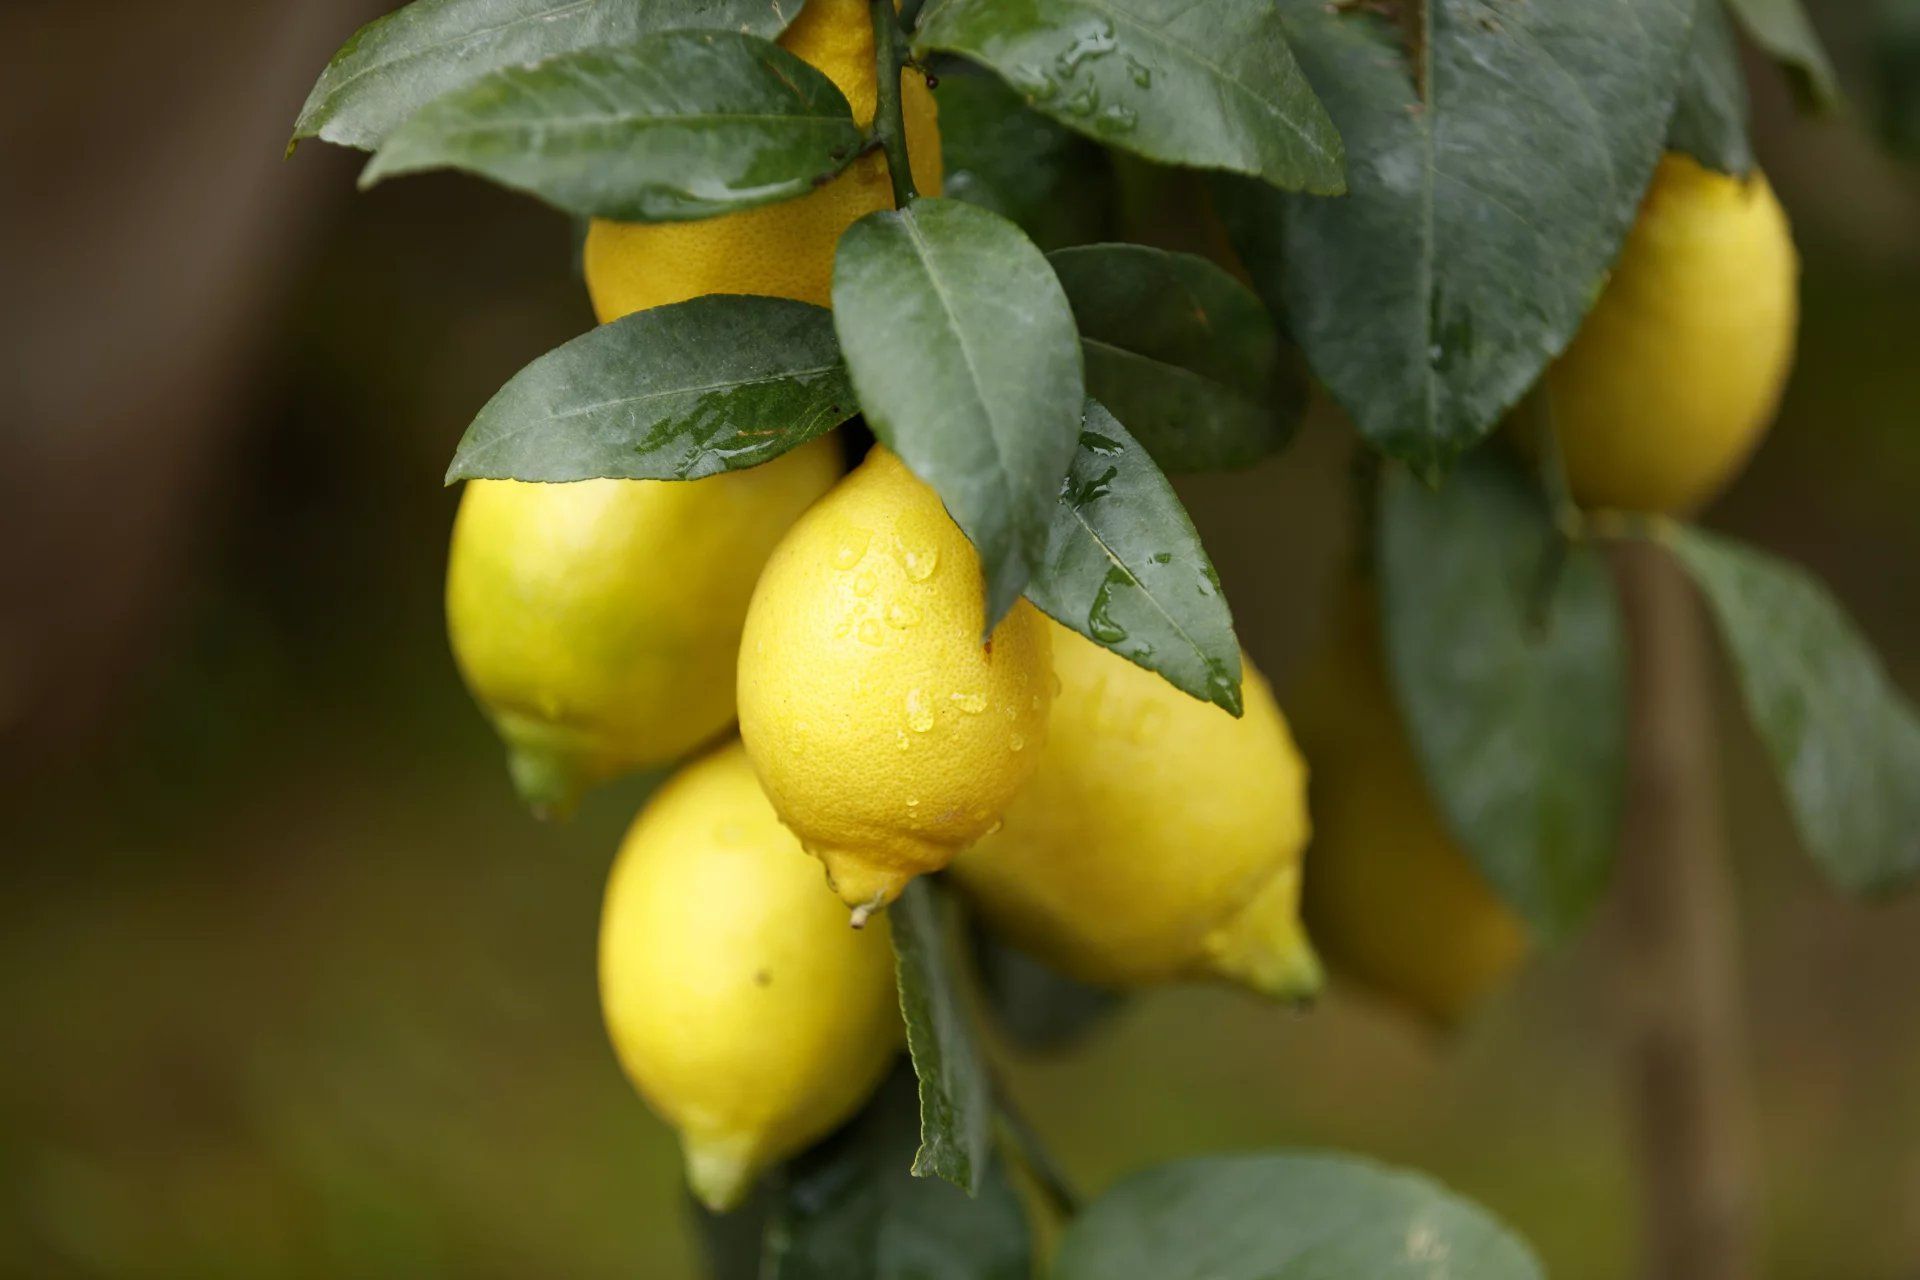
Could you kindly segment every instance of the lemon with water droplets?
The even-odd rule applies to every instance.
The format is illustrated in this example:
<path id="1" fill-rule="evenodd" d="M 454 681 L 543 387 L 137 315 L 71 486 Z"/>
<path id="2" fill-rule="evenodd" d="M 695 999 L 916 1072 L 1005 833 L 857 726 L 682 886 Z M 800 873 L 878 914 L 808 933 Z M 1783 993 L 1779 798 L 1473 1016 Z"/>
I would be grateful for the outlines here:
<path id="1" fill-rule="evenodd" d="M 523 796 L 539 810 L 566 813 L 586 787 L 626 772 L 666 765 L 723 731 L 733 718 L 734 668 L 747 605 L 760 567 L 795 519 L 838 478 L 841 463 L 834 443 L 821 438 L 754 469 L 691 481 L 591 480 L 565 484 L 468 481 L 456 519 L 449 560 L 446 600 L 450 640 L 462 676 L 507 745 L 512 774 Z"/>
<path id="2" fill-rule="evenodd" d="M 1583 505 L 1670 512 L 1695 509 L 1722 489 L 1749 456 L 1774 414 L 1792 360 L 1797 314 L 1798 262 L 1786 216 L 1763 175 L 1742 179 L 1711 172 L 1683 155 L 1664 157 L 1607 286 L 1567 352 L 1552 367 L 1544 383 L 1573 494 Z"/>
<path id="3" fill-rule="evenodd" d="M 859 915 L 892 901 L 914 876 L 940 869 L 961 849 L 987 832 L 1031 773 L 1046 736 L 1053 684 L 1047 632 L 1037 611 L 1021 600 L 984 641 L 984 589 L 978 555 L 933 492 L 891 452 L 877 445 L 863 464 L 799 520 L 769 560 L 750 605 L 740 653 L 738 692 L 742 738 L 775 809 L 826 867 L 834 888 Z"/>
<path id="4" fill-rule="evenodd" d="M 1304 917 L 1319 950 L 1333 970 L 1443 1026 L 1455 1024 L 1520 965 L 1529 947 L 1525 927 L 1488 885 L 1445 828 L 1400 721 L 1384 667 L 1376 610 L 1370 595 L 1355 586 L 1339 604 L 1328 647 L 1311 663 L 1294 705 L 1296 727 L 1315 768 L 1311 792 L 1317 831 L 1305 858 Z"/>
<path id="5" fill-rule="evenodd" d="M 953 873 L 991 927 L 1080 981 L 1109 986 L 1132 986 L 1186 978 L 1219 977 L 1278 998 L 1304 999 L 1319 990 L 1320 968 L 1297 917 L 1300 857 L 1308 836 L 1306 769 L 1266 681 L 1245 662 L 1242 718 L 1182 693 L 1157 675 L 1049 620 L 1059 691 L 1053 703 L 1048 739 L 1035 775 L 1007 810 L 1003 826 L 957 858 Z"/>
<path id="6" fill-rule="evenodd" d="M 820 888 L 819 870 L 775 816 L 737 742 L 685 767 L 659 791 L 629 830 L 606 891 L 600 939 L 600 981 L 604 1018 L 621 1064 L 648 1103 L 680 1132 L 690 1186 L 716 1212 L 737 1206 L 762 1170 L 808 1146 L 852 1115 L 879 1084 L 902 1039 L 890 940 L 884 920 L 865 932 L 849 930 L 843 908 Z"/>
<path id="7" fill-rule="evenodd" d="M 847 227 L 869 213 L 894 207 L 887 158 L 877 151 L 861 157 L 819 189 L 792 200 L 699 221 L 641 224 L 596 220 L 591 224 L 584 249 L 584 272 L 598 318 L 606 322 L 632 312 L 717 293 L 781 296 L 829 306 L 835 246 Z M 876 109 L 877 81 L 870 10 L 866 0 L 809 0 L 778 43 L 825 73 L 842 90 L 862 127 L 870 125 Z M 903 108 L 915 186 L 924 194 L 938 195 L 942 185 L 941 151 L 934 99 L 922 74 L 909 70 L 902 73 Z"/>

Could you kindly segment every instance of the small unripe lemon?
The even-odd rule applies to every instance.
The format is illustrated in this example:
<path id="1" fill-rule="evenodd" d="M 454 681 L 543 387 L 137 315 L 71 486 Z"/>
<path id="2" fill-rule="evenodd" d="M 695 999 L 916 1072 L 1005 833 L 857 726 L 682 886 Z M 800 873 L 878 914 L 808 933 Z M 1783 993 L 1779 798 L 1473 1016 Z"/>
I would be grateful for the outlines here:
<path id="1" fill-rule="evenodd" d="M 954 874 L 990 926 L 1074 978 L 1099 985 L 1127 986 L 1206 976 L 1223 977 L 1272 996 L 1301 1000 L 1320 987 L 1320 968 L 1297 919 L 1300 856 L 1307 839 L 1306 770 L 1264 678 L 1246 663 L 1243 718 L 1186 695 L 1146 670 L 1049 620 L 1059 691 L 1054 702 L 1047 744 L 1035 775 L 1007 810 L 1003 826 L 956 859 Z"/>
<path id="2" fill-rule="evenodd" d="M 1584 505 L 1667 512 L 1687 512 L 1714 496 L 1743 464 L 1772 419 L 1792 360 L 1797 314 L 1798 261 L 1787 220 L 1766 179 L 1757 173 L 1744 180 L 1710 172 L 1685 155 L 1669 154 L 1662 161 L 1608 284 L 1571 346 L 1550 369 L 1545 384 L 1573 495 Z"/>
<path id="3" fill-rule="evenodd" d="M 889 451 L 876 445 L 866 461 L 798 521 L 768 562 L 751 602 L 741 646 L 738 691 L 742 740 L 777 812 L 826 867 L 835 889 L 863 921 L 866 913 L 894 899 L 911 877 L 939 869 L 991 828 L 1034 767 L 1046 737 L 1053 682 L 1047 634 L 1037 611 L 1021 600 L 984 642 L 984 592 L 979 557 L 934 493 Z"/>
<path id="4" fill-rule="evenodd" d="M 1311 797 L 1317 831 L 1305 857 L 1304 916 L 1315 943 L 1332 969 L 1444 1026 L 1456 1023 L 1520 965 L 1529 945 L 1523 925 L 1490 888 L 1445 829 L 1399 719 L 1383 665 L 1377 618 L 1370 598 L 1357 589 L 1341 604 L 1329 646 L 1310 667 L 1295 707 L 1295 722 L 1303 746 L 1315 763 Z"/>
<path id="5" fill-rule="evenodd" d="M 451 644 L 463 677 L 506 743 L 515 780 L 526 800 L 542 809 L 566 813 L 584 788 L 625 772 L 665 765 L 723 731 L 733 718 L 734 668 L 747 605 L 759 570 L 777 542 L 806 507 L 829 488 L 841 471 L 836 447 L 822 438 L 755 469 L 692 481 L 587 480 L 563 485 L 471 480 L 464 491 L 452 538 L 446 598 Z"/>
<path id="6" fill-rule="evenodd" d="M 750 294 L 786 297 L 829 306 L 835 246 L 847 227 L 869 213 L 894 207 L 886 157 L 877 152 L 861 157 L 821 188 L 797 199 L 693 222 L 634 224 L 594 220 L 584 247 L 584 271 L 597 315 L 602 321 L 709 293 Z M 872 123 L 877 97 L 875 50 L 869 7 L 865 0 L 810 0 L 778 43 L 825 73 L 846 96 L 862 126 Z M 921 194 L 938 195 L 941 188 L 942 164 L 934 98 L 920 72 L 902 72 L 904 118 L 914 181 Z"/>
<path id="7" fill-rule="evenodd" d="M 629 831 L 608 882 L 600 936 L 600 984 L 605 1021 L 621 1064 L 650 1106 L 680 1132 L 691 1188 L 716 1212 L 737 1206 L 761 1171 L 811 1144 L 852 1115 L 878 1085 L 900 1045 L 901 1027 L 890 939 L 884 919 L 863 933 L 848 929 L 844 909 L 821 888 L 818 868 L 775 816 L 737 742 L 684 768 L 657 793 Z"/>

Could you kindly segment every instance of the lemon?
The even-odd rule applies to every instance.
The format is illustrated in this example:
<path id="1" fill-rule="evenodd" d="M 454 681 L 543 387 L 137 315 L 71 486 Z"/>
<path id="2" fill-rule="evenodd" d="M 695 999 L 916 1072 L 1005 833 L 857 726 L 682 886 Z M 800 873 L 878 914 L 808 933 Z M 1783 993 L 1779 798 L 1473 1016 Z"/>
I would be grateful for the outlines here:
<path id="1" fill-rule="evenodd" d="M 1550 370 L 1545 385 L 1574 497 L 1584 505 L 1680 513 L 1698 507 L 1721 489 L 1747 458 L 1773 416 L 1792 360 L 1797 314 L 1798 261 L 1786 217 L 1763 175 L 1742 180 L 1710 172 L 1683 155 L 1664 157 L 1609 283 L 1569 349 Z"/>
<path id="2" fill-rule="evenodd" d="M 801 1150 L 848 1118 L 877 1087 L 902 1039 L 891 946 L 885 923 L 863 933 L 847 929 L 844 909 L 820 888 L 818 869 L 771 810 L 737 742 L 685 767 L 657 793 L 627 834 L 607 886 L 600 938 L 600 983 L 605 1020 L 620 1062 L 644 1098 L 681 1136 L 690 1186 L 716 1212 L 737 1206 L 763 1169 Z"/>
<path id="3" fill-rule="evenodd" d="M 835 245 L 845 229 L 864 215 L 894 206 L 886 157 L 877 152 L 861 157 L 822 188 L 793 200 L 693 222 L 634 224 L 597 220 L 591 224 L 584 249 L 584 272 L 597 315 L 604 322 L 638 311 L 713 293 L 779 296 L 829 306 Z M 871 123 L 877 105 L 875 48 L 867 0 L 810 0 L 778 43 L 825 73 L 843 91 L 863 127 Z M 902 75 L 907 140 L 915 184 L 924 195 L 940 193 L 942 165 L 934 99 L 921 74 L 906 70 Z"/>
<path id="4" fill-rule="evenodd" d="M 808 505 L 831 486 L 840 470 L 836 447 L 822 438 L 754 469 L 691 481 L 590 480 L 560 485 L 471 480 L 464 491 L 453 533 L 447 581 L 448 632 L 462 676 L 507 744 L 513 776 L 523 795 L 539 809 L 565 813 L 585 787 L 628 771 L 665 765 L 721 732 L 733 718 L 734 666 L 746 609 L 757 573 L 780 538 Z"/>
<path id="5" fill-rule="evenodd" d="M 1398 718 L 1382 661 L 1377 619 L 1371 599 L 1356 588 L 1342 604 L 1330 648 L 1312 665 L 1294 710 L 1302 745 L 1315 764 L 1311 794 L 1317 830 L 1305 861 L 1304 900 L 1306 925 L 1331 968 L 1445 1026 L 1456 1022 L 1521 963 L 1528 946 L 1525 928 L 1489 887 L 1446 831 Z"/>
<path id="6" fill-rule="evenodd" d="M 984 594 L 979 558 L 935 494 L 884 447 L 875 447 L 863 464 L 799 520 L 768 561 L 749 608 L 740 655 L 738 691 L 742 738 L 775 809 L 826 867 L 832 885 L 863 921 L 867 912 L 893 900 L 913 876 L 939 869 L 991 827 L 1033 769 L 1044 742 L 1053 687 L 1047 634 L 1033 606 L 1019 601 L 983 644 Z"/>
<path id="7" fill-rule="evenodd" d="M 953 873 L 989 925 L 1072 977 L 1098 985 L 1125 986 L 1204 976 L 1225 977 L 1270 995 L 1299 999 L 1313 994 L 1321 983 L 1318 964 L 1297 921 L 1300 855 L 1308 837 L 1306 770 L 1265 680 L 1246 663 L 1243 718 L 1183 694 L 1157 675 L 1049 621 L 1055 667 L 1062 685 L 1053 703 L 1048 741 L 1033 779 L 1007 809 L 1003 827 L 958 857 Z"/>

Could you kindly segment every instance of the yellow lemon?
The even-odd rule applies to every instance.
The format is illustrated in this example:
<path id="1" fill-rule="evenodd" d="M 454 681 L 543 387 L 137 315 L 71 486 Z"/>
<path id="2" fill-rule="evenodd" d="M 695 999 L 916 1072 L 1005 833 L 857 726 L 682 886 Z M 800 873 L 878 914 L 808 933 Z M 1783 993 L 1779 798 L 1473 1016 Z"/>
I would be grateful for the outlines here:
<path id="1" fill-rule="evenodd" d="M 958 857 L 953 872 L 988 924 L 1069 975 L 1097 985 L 1125 986 L 1204 976 L 1224 977 L 1270 995 L 1299 1000 L 1320 986 L 1320 969 L 1297 920 L 1300 857 L 1307 839 L 1306 770 L 1264 678 L 1246 663 L 1242 719 L 1178 691 L 1157 675 L 1049 621 L 1060 688 L 1053 705 L 1048 741 L 1034 777 L 1006 811 L 1004 826 Z"/>
<path id="2" fill-rule="evenodd" d="M 894 206 L 886 157 L 876 152 L 860 158 L 820 189 L 793 200 L 694 222 L 634 224 L 597 220 L 591 224 L 584 249 L 584 272 L 597 315 L 604 322 L 637 311 L 716 293 L 780 296 L 829 306 L 834 249 L 844 229 L 865 215 Z M 825 73 L 844 92 L 860 124 L 869 125 L 877 107 L 875 52 L 869 7 L 865 0 L 810 0 L 778 43 Z M 942 164 L 934 98 L 919 72 L 902 72 L 907 139 L 915 184 L 924 195 L 940 193 Z"/>
<path id="3" fill-rule="evenodd" d="M 1765 178 L 1757 173 L 1745 181 L 1707 171 L 1691 159 L 1674 153 L 1663 158 L 1609 283 L 1569 349 L 1550 370 L 1545 384 L 1574 496 L 1584 505 L 1668 512 L 1692 510 L 1716 494 L 1741 466 L 1772 419 L 1792 360 L 1797 314 L 1798 261 L 1786 217 Z"/>
<path id="4" fill-rule="evenodd" d="M 1305 858 L 1304 913 L 1315 944 L 1334 970 L 1443 1024 L 1454 1024 L 1521 963 L 1529 944 L 1523 926 L 1485 882 L 1447 832 L 1400 722 L 1384 670 L 1376 616 L 1371 600 L 1356 589 L 1343 604 L 1330 648 L 1312 665 L 1294 711 L 1302 744 L 1315 764 L 1311 797 L 1317 832 Z"/>
<path id="5" fill-rule="evenodd" d="M 1037 611 L 1021 600 L 984 642 L 983 577 L 976 552 L 932 491 L 885 448 L 875 446 L 864 463 L 800 520 L 772 555 L 751 600 L 740 655 L 738 691 L 742 738 L 776 810 L 826 867 L 831 883 L 860 919 L 895 898 L 911 877 L 939 869 L 992 826 L 1033 769 L 1045 739 L 1053 685 L 1047 632 Z"/>
<path id="6" fill-rule="evenodd" d="M 454 527 L 447 580 L 448 633 L 464 679 L 507 744 L 513 776 L 523 795 L 539 809 L 565 813 L 586 787 L 625 772 L 667 764 L 724 730 L 733 717 L 734 667 L 747 606 L 759 568 L 800 513 L 831 486 L 841 470 L 835 444 L 821 438 L 758 468 L 691 481 L 588 480 L 564 485 L 475 480 L 467 484 Z"/>
<path id="7" fill-rule="evenodd" d="M 901 1041 L 891 942 L 884 922 L 862 933 L 847 929 L 844 909 L 820 888 L 818 869 L 775 816 L 737 742 L 688 766 L 662 787 L 628 832 L 608 883 L 601 928 L 600 979 L 604 1017 L 620 1062 L 649 1105 L 680 1132 L 691 1188 L 717 1212 L 737 1206 L 761 1171 L 807 1146 L 851 1116 L 879 1084 Z"/>

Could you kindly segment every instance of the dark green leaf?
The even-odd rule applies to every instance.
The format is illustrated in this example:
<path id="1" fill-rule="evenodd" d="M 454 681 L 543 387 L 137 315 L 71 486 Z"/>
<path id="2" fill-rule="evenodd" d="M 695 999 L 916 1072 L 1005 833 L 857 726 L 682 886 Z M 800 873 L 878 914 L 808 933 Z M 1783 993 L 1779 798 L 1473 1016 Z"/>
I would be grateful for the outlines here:
<path id="1" fill-rule="evenodd" d="M 867 1110 L 842 1132 L 790 1165 L 768 1236 L 757 1280 L 1027 1280 L 1031 1273 L 1031 1236 L 1021 1203 L 1001 1159 L 993 1157 L 977 1197 L 970 1198 L 943 1182 L 913 1177 L 908 1171 L 917 1140 L 916 1099 L 911 1073 L 901 1072 L 890 1079 Z"/>
<path id="2" fill-rule="evenodd" d="M 1241 714 L 1241 656 L 1229 610 L 1213 568 L 1182 505 L 1145 450 L 1099 403 L 1089 400 L 1073 465 L 1058 498 L 1045 560 L 1028 585 L 1028 599 L 1063 625 L 1151 671 L 1193 697 L 1217 704 L 1236 717 Z"/>
<path id="3" fill-rule="evenodd" d="M 828 77 L 793 54 L 758 37 L 726 32 L 666 32 L 619 49 L 593 49 L 561 54 L 534 65 L 503 68 L 431 102 L 390 134 L 360 178 L 363 189 L 389 176 L 445 167 L 462 169 L 530 193 L 574 214 L 632 221 L 690 221 L 804 195 L 847 165 L 865 143 L 846 98 Z"/>
<path id="4" fill-rule="evenodd" d="M 759 465 L 851 419 L 857 410 L 827 310 L 792 300 L 766 297 L 712 295 L 625 316 L 568 342 L 522 369 L 482 410 L 461 441 L 447 479 L 495 478 L 553 482 L 605 478 L 688 480 Z"/>
<path id="5" fill-rule="evenodd" d="M 1749 714 L 1774 763 L 1803 843 L 1831 881 L 1849 893 L 1880 893 L 1904 886 L 1920 874 L 1920 719 L 1913 704 L 1892 684 L 1882 666 L 1825 588 L 1805 571 L 1722 538 L 1675 525 L 1665 539 L 1703 590 L 1730 653 Z"/>
<path id="6" fill-rule="evenodd" d="M 988 627 L 1010 610 L 1047 547 L 1056 496 L 1073 456 L 1085 394 L 1081 352 L 1071 307 L 1045 259 L 1013 222 L 956 200 L 920 199 L 906 210 L 875 213 L 854 224 L 840 241 L 834 270 L 833 299 L 838 332 L 867 423 L 934 490 L 979 552 L 986 578 Z"/>
<path id="7" fill-rule="evenodd" d="M 418 0 L 361 28 L 333 57 L 311 92 L 296 121 L 294 140 L 317 136 L 329 142 L 372 150 L 397 126 L 430 101 L 499 68 L 532 63 L 563 52 L 631 43 L 646 35 L 674 29 L 733 30 L 770 38 L 778 35 L 801 9 L 798 0 L 515 0 Z"/>
<path id="8" fill-rule="evenodd" d="M 1359 1159 L 1320 1154 L 1263 1153 L 1191 1159 L 1157 1167 L 1126 1179 L 1098 1201 L 1068 1229 L 1056 1261 L 1053 1280 L 1444 1280 L 1544 1280 L 1544 1272 L 1527 1246 L 1483 1210 L 1419 1174 L 1391 1170 Z"/>
<path id="9" fill-rule="evenodd" d="M 1830 60 L 1800 0 L 1728 0 L 1748 36 L 1787 72 L 1802 109 L 1824 113 L 1836 109 L 1842 99 Z"/>
<path id="10" fill-rule="evenodd" d="M 1347 140 L 1350 195 L 1342 201 L 1286 196 L 1243 184 L 1224 189 L 1242 257 L 1315 370 L 1370 443 L 1432 477 L 1486 433 L 1570 340 L 1605 280 L 1662 148 L 1677 90 L 1691 13 L 1691 0 L 1531 0 L 1523 4 L 1436 0 L 1417 7 L 1427 17 L 1424 103 L 1393 28 L 1365 6 L 1279 0 L 1293 47 Z"/>
<path id="11" fill-rule="evenodd" d="M 1114 180 L 1106 151 L 1025 106 L 1017 94 L 996 77 L 951 58 L 941 58 L 937 94 L 945 176 L 943 195 L 987 208 L 1015 222 L 1043 249 L 1104 239 Z"/>
<path id="12" fill-rule="evenodd" d="M 1874 23 L 1870 43 L 1874 90 L 1874 115 L 1880 137 L 1887 148 L 1910 159 L 1920 159 L 1920 0 L 1876 0 L 1873 6 Z"/>
<path id="13" fill-rule="evenodd" d="M 1061 974 L 1008 943 L 983 926 L 973 931 L 974 955 L 984 998 L 1001 1029 L 1016 1043 L 1028 1049 L 1043 1050 L 1061 1047 L 1076 1040 L 1119 1007 L 1123 998 L 1115 991 L 1089 986 Z"/>
<path id="14" fill-rule="evenodd" d="M 933 0 L 915 33 L 916 45 L 964 54 L 996 70 L 1038 110 L 1102 142 L 1168 163 L 1246 173 L 1285 187 L 1331 194 L 1343 188 L 1341 140 L 1295 60 L 1269 0 L 1023 0 Z"/>
<path id="15" fill-rule="evenodd" d="M 1695 0 L 1698 6 L 1678 102 L 1669 128 L 1669 147 L 1689 155 L 1710 169 L 1744 178 L 1755 166 L 1748 130 L 1748 99 L 1739 50 L 1721 0 Z"/>
<path id="16" fill-rule="evenodd" d="M 1072 305 L 1083 341 L 1088 392 L 1124 423 L 1164 470 L 1178 472 L 1247 466 L 1286 445 L 1307 401 L 1304 373 L 1296 363 L 1282 362 L 1279 335 L 1260 300 L 1227 272 L 1202 257 L 1131 244 L 1099 244 L 1057 251 L 1048 257 Z"/>
<path id="17" fill-rule="evenodd" d="M 990 1078 L 961 991 L 951 913 L 942 887 L 924 877 L 914 881 L 890 910 L 900 992 L 909 1049 L 917 1077 L 920 1112 L 919 1147 L 911 1168 L 915 1177 L 942 1177 L 972 1195 L 978 1195 L 990 1162 L 993 1113 Z"/>
<path id="18" fill-rule="evenodd" d="M 1600 897 L 1615 855 L 1625 764 L 1624 651 L 1618 607 L 1607 572 L 1596 551 L 1559 542 L 1543 501 L 1515 468 L 1483 451 L 1466 460 L 1438 493 L 1396 468 L 1383 475 L 1377 546 L 1387 655 L 1412 742 L 1450 828 L 1491 884 L 1546 938 L 1562 937 Z"/>

